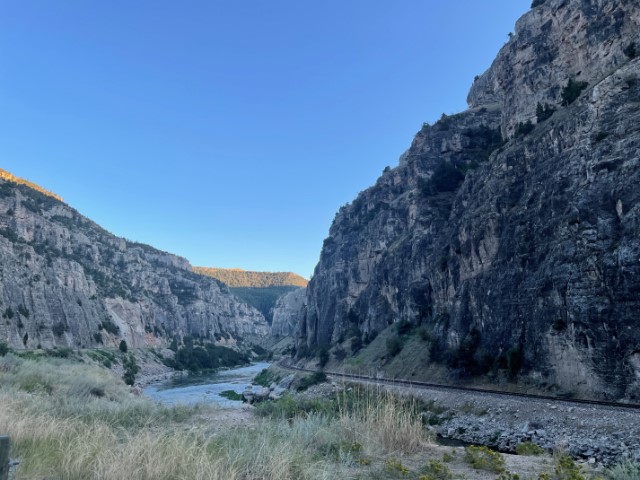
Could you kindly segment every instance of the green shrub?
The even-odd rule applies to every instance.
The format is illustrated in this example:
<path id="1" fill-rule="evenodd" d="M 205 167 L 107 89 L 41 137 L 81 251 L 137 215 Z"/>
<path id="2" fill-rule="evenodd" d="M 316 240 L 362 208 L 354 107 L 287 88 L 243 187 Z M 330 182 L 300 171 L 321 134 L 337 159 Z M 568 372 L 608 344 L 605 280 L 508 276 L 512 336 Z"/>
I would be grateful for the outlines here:
<path id="1" fill-rule="evenodd" d="M 93 337 L 96 343 L 101 344 L 103 343 L 103 340 L 101 332 L 98 332 L 94 333 Z"/>
<path id="2" fill-rule="evenodd" d="M 114 335 L 119 335 L 120 331 L 119 327 L 109 319 L 102 321 L 100 326 L 105 330 L 110 333 Z"/>
<path id="3" fill-rule="evenodd" d="M 328 348 L 323 346 L 319 349 L 318 354 L 319 362 L 318 360 L 318 365 L 320 368 L 324 368 L 328 362 L 330 358 Z"/>
<path id="4" fill-rule="evenodd" d="M 347 355 L 347 352 L 341 347 L 336 347 L 333 352 L 334 357 L 337 361 L 341 361 L 345 359 Z"/>
<path id="5" fill-rule="evenodd" d="M 46 351 L 46 355 L 50 357 L 59 358 L 67 358 L 71 357 L 73 353 L 73 348 L 64 347 L 62 348 L 57 348 L 51 349 Z"/>
<path id="6" fill-rule="evenodd" d="M 586 480 L 584 475 L 582 473 L 581 469 L 568 454 L 560 454 L 554 458 L 554 473 L 553 480 Z"/>
<path id="7" fill-rule="evenodd" d="M 450 192 L 457 190 L 464 180 L 465 176 L 464 172 L 454 165 L 445 161 L 440 164 L 433 172 L 431 177 L 425 182 L 421 182 L 421 190 L 423 195 L 428 196 L 432 196 L 439 193 Z"/>
<path id="8" fill-rule="evenodd" d="M 421 468 L 420 473 L 422 474 L 419 478 L 419 480 L 450 480 L 454 478 L 452 473 L 450 469 L 444 464 L 437 460 L 430 460 L 425 466 Z"/>
<path id="9" fill-rule="evenodd" d="M 123 339 L 122 341 L 121 339 L 119 346 L 119 350 L 124 353 L 126 353 L 128 350 L 127 342 Z"/>
<path id="10" fill-rule="evenodd" d="M 135 376 L 140 371 L 139 367 L 136 362 L 135 357 L 131 354 L 123 358 L 123 362 L 124 372 L 123 379 L 126 384 L 132 386 L 135 384 Z"/>
<path id="11" fill-rule="evenodd" d="M 490 449 L 484 446 L 469 446 L 465 448 L 464 460 L 468 465 L 477 470 L 484 470 L 496 473 L 500 473 L 505 471 L 505 461 L 501 454 Z"/>
<path id="12" fill-rule="evenodd" d="M 220 396 L 227 399 L 235 401 L 242 401 L 243 399 L 242 394 L 239 394 L 233 390 L 226 390 L 221 392 L 220 391 L 219 396 Z"/>
<path id="13" fill-rule="evenodd" d="M 8 345 L 4 342 L 0 342 L 0 357 L 4 357 L 9 351 L 9 349 Z"/>
<path id="14" fill-rule="evenodd" d="M 538 102 L 536 112 L 537 122 L 540 123 L 546 120 L 551 117 L 556 110 L 554 107 L 546 103 L 543 105 Z"/>
<path id="15" fill-rule="evenodd" d="M 252 383 L 266 387 L 270 387 L 271 383 L 279 381 L 280 377 L 271 371 L 267 369 L 263 369 L 258 375 L 256 375 L 252 381 Z"/>
<path id="16" fill-rule="evenodd" d="M 522 122 L 518 123 L 516 127 L 515 134 L 516 137 L 522 137 L 527 135 L 533 131 L 535 127 L 531 121 L 532 120 L 528 120 L 528 121 L 524 123 Z"/>
<path id="17" fill-rule="evenodd" d="M 310 387 L 317 384 L 323 383 L 327 381 L 327 375 L 323 372 L 316 372 L 312 374 L 307 376 L 306 376 L 301 379 L 297 389 L 299 391 L 305 391 Z"/>
<path id="18" fill-rule="evenodd" d="M 391 357 L 393 357 L 400 353 L 402 349 L 402 341 L 397 337 L 392 337 L 388 339 L 387 340 L 386 344 L 387 348 L 387 354 Z"/>
<path id="19" fill-rule="evenodd" d="M 596 143 L 598 143 L 606 139 L 609 135 L 609 133 L 604 131 L 601 131 L 594 135 L 593 140 Z"/>
<path id="20" fill-rule="evenodd" d="M 623 52 L 629 59 L 633 59 L 636 58 L 637 54 L 638 54 L 636 45 L 633 41 L 624 48 Z"/>
<path id="21" fill-rule="evenodd" d="M 545 453 L 545 450 L 539 446 L 533 443 L 527 441 L 521 443 L 516 446 L 516 452 L 518 455 L 535 456 L 541 455 Z"/>
<path id="22" fill-rule="evenodd" d="M 7 307 L 5 310 L 4 314 L 3 312 L 3 318 L 10 319 L 12 319 L 14 315 L 14 311 L 10 308 L 12 307 Z"/>
<path id="23" fill-rule="evenodd" d="M 362 348 L 363 344 L 362 338 L 358 335 L 351 338 L 351 349 L 352 353 L 356 353 L 357 352 Z"/>
<path id="24" fill-rule="evenodd" d="M 606 473 L 608 478 L 612 480 L 636 480 L 640 479 L 640 464 L 636 463 L 632 463 L 628 461 L 625 461 L 609 469 Z"/>
<path id="25" fill-rule="evenodd" d="M 544 4 L 546 0 L 533 0 L 532 5 L 531 3 L 531 8 L 534 8 L 540 6 Z"/>
<path id="26" fill-rule="evenodd" d="M 576 81 L 570 78 L 567 84 L 563 89 L 561 93 L 562 101 L 562 105 L 567 106 L 571 104 L 579 97 L 581 93 L 588 85 L 588 83 L 583 81 Z"/>
<path id="27" fill-rule="evenodd" d="M 62 322 L 58 322 L 54 324 L 52 328 L 52 332 L 57 336 L 62 336 L 68 329 L 68 328 L 66 324 Z"/>

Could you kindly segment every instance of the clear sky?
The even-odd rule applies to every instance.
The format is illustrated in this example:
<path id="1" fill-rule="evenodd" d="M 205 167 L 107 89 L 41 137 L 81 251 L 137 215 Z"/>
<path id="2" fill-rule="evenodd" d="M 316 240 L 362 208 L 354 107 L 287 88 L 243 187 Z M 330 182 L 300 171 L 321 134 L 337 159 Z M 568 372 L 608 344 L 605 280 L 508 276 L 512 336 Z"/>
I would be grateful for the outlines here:
<path id="1" fill-rule="evenodd" d="M 394 166 L 424 121 L 435 121 L 441 114 L 461 111 L 474 76 L 487 69 L 519 16 L 528 9 L 532 0 L 403 0 L 393 1 L 371 0 L 247 0 L 243 1 L 201 0 L 1 0 L 0 5 L 0 166 L 62 196 L 66 202 L 111 232 L 188 258 L 194 265 L 295 272 L 309 278 L 318 259 L 321 246 L 337 209 L 373 183 L 386 165 Z"/>

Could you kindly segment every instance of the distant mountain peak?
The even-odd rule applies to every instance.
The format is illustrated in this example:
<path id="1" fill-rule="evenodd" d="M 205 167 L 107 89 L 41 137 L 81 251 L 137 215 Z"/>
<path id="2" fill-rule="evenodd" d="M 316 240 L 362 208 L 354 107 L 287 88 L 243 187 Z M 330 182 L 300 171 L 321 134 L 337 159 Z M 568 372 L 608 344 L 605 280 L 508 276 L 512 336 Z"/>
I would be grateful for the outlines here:
<path id="1" fill-rule="evenodd" d="M 25 179 L 20 178 L 3 169 L 0 168 L 0 179 L 21 185 L 24 185 L 45 195 L 53 198 L 63 203 L 63 199 L 59 196 L 43 188 L 36 184 Z"/>
<path id="2" fill-rule="evenodd" d="M 278 286 L 287 286 L 306 287 L 308 281 L 299 275 L 291 272 L 267 272 L 247 271 L 237 268 L 227 269 L 223 268 L 203 267 L 193 267 L 193 272 L 203 275 L 215 278 L 221 281 L 230 287 L 245 287 L 264 288 Z"/>

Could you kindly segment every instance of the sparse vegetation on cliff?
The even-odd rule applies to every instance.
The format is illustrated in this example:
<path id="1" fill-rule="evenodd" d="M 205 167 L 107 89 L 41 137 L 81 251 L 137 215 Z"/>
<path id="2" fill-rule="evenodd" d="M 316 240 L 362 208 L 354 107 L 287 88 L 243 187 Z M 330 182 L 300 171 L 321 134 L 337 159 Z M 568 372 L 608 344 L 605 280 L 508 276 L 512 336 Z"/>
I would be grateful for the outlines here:
<path id="1" fill-rule="evenodd" d="M 193 267 L 193 271 L 196 273 L 218 279 L 230 287 L 255 287 L 260 288 L 289 286 L 302 287 L 306 287 L 308 281 L 302 277 L 292 272 L 265 272 L 247 271 L 240 269 L 229 269 L 202 267 Z"/>

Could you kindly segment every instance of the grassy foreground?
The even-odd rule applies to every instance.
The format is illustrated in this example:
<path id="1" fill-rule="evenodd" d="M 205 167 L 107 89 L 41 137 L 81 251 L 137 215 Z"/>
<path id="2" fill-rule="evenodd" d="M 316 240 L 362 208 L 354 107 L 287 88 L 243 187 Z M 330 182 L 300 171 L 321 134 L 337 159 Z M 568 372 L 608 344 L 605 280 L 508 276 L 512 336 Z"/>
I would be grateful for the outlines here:
<path id="1" fill-rule="evenodd" d="M 344 406 L 325 411 L 283 410 L 266 411 L 257 428 L 235 428 L 211 435 L 196 427 L 205 419 L 215 419 L 215 411 L 204 407 L 161 407 L 143 398 L 134 396 L 126 385 L 105 368 L 60 358 L 27 359 L 9 354 L 0 358 L 0 433 L 10 435 L 12 442 L 11 457 L 21 460 L 15 478 L 26 479 L 44 478 L 120 480 L 124 478 L 149 479 L 288 479 L 357 478 L 365 466 L 378 456 L 392 453 L 398 455 L 414 452 L 428 442 L 418 412 L 406 401 L 388 395 L 358 403 L 358 408 L 345 401 Z"/>
<path id="2" fill-rule="evenodd" d="M 0 359 L 0 434 L 9 434 L 12 440 L 11 457 L 20 460 L 15 479 L 105 480 L 130 478 L 144 480 L 233 479 L 377 479 L 400 478 L 418 480 L 490 479 L 507 480 L 586 480 L 592 478 L 619 480 L 640 480 L 640 466 L 627 463 L 601 473 L 586 473 L 564 454 L 522 462 L 522 456 L 506 458 L 486 448 L 446 449 L 432 445 L 422 424 L 421 412 L 425 408 L 411 399 L 386 392 L 353 387 L 323 400 L 285 397 L 276 402 L 261 403 L 255 411 L 258 422 L 255 426 L 211 428 L 223 421 L 229 412 L 210 407 L 162 407 L 132 393 L 123 381 L 102 365 L 64 358 L 41 357 L 23 358 L 10 353 Z M 541 453 L 534 445 L 522 444 L 521 455 L 537 455 Z"/>

